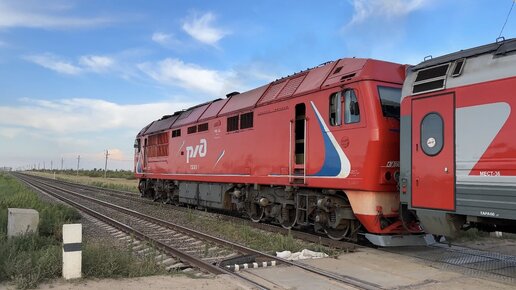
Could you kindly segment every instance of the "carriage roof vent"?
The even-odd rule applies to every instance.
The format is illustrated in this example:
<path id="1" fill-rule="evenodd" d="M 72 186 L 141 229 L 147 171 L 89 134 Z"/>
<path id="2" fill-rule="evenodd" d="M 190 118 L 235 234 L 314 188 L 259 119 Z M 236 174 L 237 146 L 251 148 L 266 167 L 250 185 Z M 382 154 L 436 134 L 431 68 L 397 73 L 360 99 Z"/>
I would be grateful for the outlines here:
<path id="1" fill-rule="evenodd" d="M 438 90 L 443 89 L 445 86 L 447 73 L 450 65 L 450 63 L 440 65 L 436 66 L 425 69 L 419 70 L 413 85 L 413 93 L 416 94 Z"/>

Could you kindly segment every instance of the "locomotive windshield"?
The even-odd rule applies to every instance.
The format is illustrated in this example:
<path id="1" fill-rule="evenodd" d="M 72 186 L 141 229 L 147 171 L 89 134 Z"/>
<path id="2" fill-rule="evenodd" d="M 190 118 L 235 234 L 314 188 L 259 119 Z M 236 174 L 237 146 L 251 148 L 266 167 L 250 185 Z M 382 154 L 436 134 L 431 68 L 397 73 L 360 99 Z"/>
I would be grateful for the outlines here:
<path id="1" fill-rule="evenodd" d="M 391 117 L 399 119 L 400 117 L 400 108 L 401 92 L 401 88 L 388 87 L 382 86 L 378 86 L 378 90 L 382 108 L 383 114 L 386 117 Z"/>

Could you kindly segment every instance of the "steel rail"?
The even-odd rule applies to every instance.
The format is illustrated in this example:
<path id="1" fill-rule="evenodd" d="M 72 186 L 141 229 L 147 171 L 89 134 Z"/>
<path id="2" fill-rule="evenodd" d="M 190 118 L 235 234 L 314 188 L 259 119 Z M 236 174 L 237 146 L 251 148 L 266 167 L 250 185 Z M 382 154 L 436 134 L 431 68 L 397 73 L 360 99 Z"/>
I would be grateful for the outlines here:
<path id="1" fill-rule="evenodd" d="M 45 189 L 40 184 L 39 186 L 28 180 L 18 177 L 20 179 L 33 188 L 43 193 L 54 197 L 72 206 L 77 208 L 81 211 L 98 219 L 128 234 L 132 235 L 138 239 L 149 242 L 153 247 L 157 248 L 170 255 L 192 266 L 216 275 L 225 274 L 236 277 L 252 285 L 258 289 L 267 290 L 270 289 L 248 278 L 220 267 L 207 263 L 201 259 L 195 257 L 185 253 L 157 240 L 150 237 L 126 224 L 120 222 L 113 219 L 94 210 L 88 208 L 76 202 Z M 45 185 L 49 187 L 53 187 L 47 184 Z M 39 181 L 40 183 L 44 184 L 43 182 Z"/>
<path id="2" fill-rule="evenodd" d="M 380 285 L 352 277 L 327 271 L 305 264 L 280 258 L 264 253 L 258 251 L 233 242 L 224 240 L 213 236 L 190 229 L 164 220 L 140 213 L 136 211 L 96 199 L 65 189 L 39 181 L 49 187 L 86 199 L 129 214 L 133 215 L 151 222 L 156 223 L 174 230 L 197 237 L 198 239 L 211 241 L 220 244 L 225 244 L 243 253 L 259 255 L 283 264 L 294 266 L 327 278 L 355 287 L 359 289 L 376 290 L 383 289 Z"/>
<path id="3" fill-rule="evenodd" d="M 243 221 L 252 227 L 272 232 L 286 235 L 290 235 L 295 238 L 333 248 L 345 250 L 348 252 L 353 251 L 361 246 L 350 242 L 333 240 L 323 236 L 296 230 L 285 229 L 285 228 L 271 224 L 265 223 L 257 223 L 251 222 L 247 219 L 242 218 L 225 214 L 221 214 L 221 218 L 227 220 Z M 154 202 L 142 198 L 136 193 L 105 188 L 89 185 L 74 183 L 62 180 L 55 180 L 40 176 L 30 175 L 32 177 L 42 180 L 51 181 L 56 183 L 60 183 L 68 185 L 72 187 L 76 187 L 99 190 L 99 192 L 112 193 L 120 197 L 130 198 L 139 202 L 145 202 L 152 205 Z M 171 205 L 174 209 L 183 210 L 183 208 Z"/>

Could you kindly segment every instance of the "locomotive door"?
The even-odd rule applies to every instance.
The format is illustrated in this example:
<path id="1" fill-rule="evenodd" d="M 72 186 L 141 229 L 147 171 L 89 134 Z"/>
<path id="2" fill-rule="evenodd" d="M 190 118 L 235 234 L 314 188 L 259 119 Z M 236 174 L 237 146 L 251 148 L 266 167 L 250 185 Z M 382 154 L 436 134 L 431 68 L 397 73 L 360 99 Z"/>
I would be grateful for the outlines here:
<path id="1" fill-rule="evenodd" d="M 143 169 L 146 170 L 147 168 L 147 163 L 148 147 L 148 140 L 146 137 L 144 140 L 144 145 L 143 149 L 144 147 L 143 154 Z"/>
<path id="2" fill-rule="evenodd" d="M 304 184 L 306 176 L 306 132 L 307 128 L 306 115 L 306 107 L 304 103 L 300 103 L 295 106 L 295 114 L 293 123 L 294 127 L 290 129 L 293 134 L 293 139 L 291 135 L 290 162 L 290 171 L 289 175 L 292 176 L 289 182 Z"/>
<path id="3" fill-rule="evenodd" d="M 454 132 L 455 128 L 454 111 L 455 103 L 453 93 L 412 100 L 412 207 L 446 210 L 455 210 L 455 163 L 454 159 L 455 149 Z"/>

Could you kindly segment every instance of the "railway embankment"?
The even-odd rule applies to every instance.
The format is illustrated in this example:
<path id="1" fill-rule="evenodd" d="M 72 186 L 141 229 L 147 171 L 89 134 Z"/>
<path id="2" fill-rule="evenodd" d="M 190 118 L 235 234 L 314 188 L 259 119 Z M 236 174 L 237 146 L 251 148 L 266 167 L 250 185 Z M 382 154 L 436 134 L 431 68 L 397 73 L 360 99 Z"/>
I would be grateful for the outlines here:
<path id="1" fill-rule="evenodd" d="M 60 278 L 62 274 L 62 225 L 66 223 L 81 223 L 85 224 L 83 251 L 83 277 L 88 278 L 112 278 L 144 276 L 167 273 L 164 269 L 156 264 L 154 260 L 135 256 L 131 251 L 119 247 L 109 235 L 92 226 L 86 226 L 92 221 L 84 220 L 76 210 L 64 205 L 40 196 L 14 178 L 6 174 L 0 174 L 0 288 L 4 285 L 24 289 L 37 287 L 40 283 Z M 39 214 L 39 224 L 36 232 L 30 232 L 20 236 L 7 238 L 7 208 L 29 208 L 37 210 Z"/>

